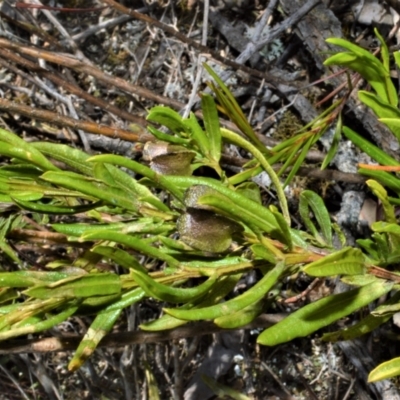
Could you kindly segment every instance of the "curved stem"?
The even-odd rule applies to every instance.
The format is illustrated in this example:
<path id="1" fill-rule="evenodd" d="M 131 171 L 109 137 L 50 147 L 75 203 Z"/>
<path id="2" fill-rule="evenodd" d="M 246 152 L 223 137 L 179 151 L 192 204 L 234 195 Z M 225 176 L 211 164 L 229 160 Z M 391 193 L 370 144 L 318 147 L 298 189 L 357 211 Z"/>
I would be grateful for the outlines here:
<path id="1" fill-rule="evenodd" d="M 239 146 L 248 151 L 257 159 L 265 171 L 266 171 L 275 187 L 280 206 L 284 217 L 290 227 L 291 222 L 286 198 L 281 184 L 278 177 L 272 167 L 268 162 L 264 156 L 258 149 L 245 139 L 233 132 L 225 128 L 221 128 L 221 134 L 223 138 L 238 146 Z"/>

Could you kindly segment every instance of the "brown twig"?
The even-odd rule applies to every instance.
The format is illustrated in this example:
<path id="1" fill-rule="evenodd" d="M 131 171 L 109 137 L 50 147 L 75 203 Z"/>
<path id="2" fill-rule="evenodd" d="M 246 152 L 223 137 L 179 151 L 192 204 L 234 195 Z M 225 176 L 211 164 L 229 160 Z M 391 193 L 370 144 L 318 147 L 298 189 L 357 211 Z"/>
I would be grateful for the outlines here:
<path id="1" fill-rule="evenodd" d="M 152 26 L 155 26 L 179 39 L 181 41 L 193 47 L 203 53 L 210 55 L 217 60 L 237 70 L 240 70 L 250 75 L 261 79 L 265 79 L 267 85 L 275 87 L 277 83 L 287 83 L 267 72 L 262 72 L 245 66 L 241 64 L 220 55 L 220 53 L 212 50 L 208 47 L 188 37 L 169 25 L 163 23 L 144 14 L 142 14 L 134 10 L 127 8 L 113 0 L 103 0 L 103 1 L 122 13 L 129 15 Z"/>
<path id="2" fill-rule="evenodd" d="M 144 129 L 137 133 L 115 127 L 111 127 L 91 122 L 77 120 L 69 117 L 63 116 L 50 111 L 38 109 L 6 100 L 0 98 L 0 109 L 12 113 L 23 115 L 30 118 L 48 122 L 61 127 L 69 127 L 73 129 L 80 129 L 84 131 L 92 133 L 134 142 L 138 141 L 143 142 L 154 140 L 153 136 L 145 132 Z"/>
<path id="3" fill-rule="evenodd" d="M 212 334 L 224 331 L 224 329 L 218 327 L 211 322 L 202 322 L 191 325 L 187 325 L 171 330 L 167 330 L 156 332 L 146 332 L 140 331 L 109 334 L 102 339 L 98 347 L 121 347 L 126 345 L 156 343 L 166 341 Z M 72 335 L 70 336 L 36 339 L 12 340 L 0 343 L 0 354 L 37 353 L 45 353 L 72 350 L 76 349 L 83 337 L 79 335 Z M 251 323 L 239 329 L 247 329 L 266 328 L 282 320 L 287 314 L 263 314 L 256 319 Z"/>
<path id="4" fill-rule="evenodd" d="M 131 84 L 125 80 L 105 73 L 95 66 L 89 65 L 75 57 L 71 55 L 63 53 L 56 53 L 47 51 L 30 46 L 25 46 L 15 43 L 3 38 L 0 38 L 0 48 L 6 48 L 17 52 L 26 55 L 39 59 L 41 58 L 49 62 L 69 68 L 73 69 L 74 71 L 84 73 L 94 77 L 100 82 L 106 85 L 114 86 L 134 96 L 140 96 L 159 104 L 167 105 L 176 109 L 179 109 L 183 107 L 183 103 L 163 96 L 161 96 L 152 91 L 137 85 Z"/>
<path id="5" fill-rule="evenodd" d="M 100 98 L 91 95 L 84 90 L 54 73 L 46 70 L 35 63 L 9 50 L 0 48 L 0 56 L 4 56 L 2 60 L 0 57 L 0 63 L 8 69 L 12 69 L 12 66 L 5 60 L 10 60 L 25 67 L 31 71 L 35 71 L 45 78 L 62 87 L 71 93 L 74 94 L 98 107 L 119 117 L 125 120 L 145 126 L 148 124 L 144 119 L 136 116 L 115 106 Z M 14 71 L 19 74 L 22 75 L 22 71 Z"/>

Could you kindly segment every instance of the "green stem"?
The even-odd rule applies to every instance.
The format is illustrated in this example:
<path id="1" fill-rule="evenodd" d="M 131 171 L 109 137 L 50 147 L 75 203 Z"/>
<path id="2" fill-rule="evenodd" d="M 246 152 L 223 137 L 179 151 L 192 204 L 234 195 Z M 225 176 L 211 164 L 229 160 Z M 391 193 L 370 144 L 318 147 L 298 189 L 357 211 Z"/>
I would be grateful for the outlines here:
<path id="1" fill-rule="evenodd" d="M 264 169 L 268 174 L 271 180 L 275 186 L 277 195 L 282 212 L 285 219 L 290 227 L 291 222 L 286 198 L 282 187 L 278 177 L 272 167 L 265 158 L 263 154 L 254 146 L 248 141 L 237 134 L 225 128 L 221 128 L 221 133 L 222 137 L 234 144 L 241 147 L 251 153 L 259 162 Z"/>

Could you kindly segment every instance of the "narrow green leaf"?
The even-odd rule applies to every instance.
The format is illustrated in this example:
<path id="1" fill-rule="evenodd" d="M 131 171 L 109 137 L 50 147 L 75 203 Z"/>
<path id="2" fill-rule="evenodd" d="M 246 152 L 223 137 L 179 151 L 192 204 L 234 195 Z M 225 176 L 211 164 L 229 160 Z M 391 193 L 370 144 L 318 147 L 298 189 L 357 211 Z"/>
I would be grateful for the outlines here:
<path id="1" fill-rule="evenodd" d="M 400 119 L 396 118 L 380 118 L 379 121 L 386 125 L 396 137 L 399 142 L 400 140 Z"/>
<path id="2" fill-rule="evenodd" d="M 324 63 L 324 65 L 342 65 L 351 69 L 359 73 L 363 78 L 369 82 L 381 99 L 389 103 L 394 100 L 393 95 L 395 93 L 393 84 L 389 85 L 390 79 L 389 71 L 385 69 L 384 65 L 373 55 L 366 50 L 343 39 L 337 38 L 331 38 L 326 40 L 329 43 L 348 49 L 350 53 L 339 53 L 327 59 Z"/>
<path id="3" fill-rule="evenodd" d="M 146 294 L 159 300 L 174 303 L 184 303 L 188 301 L 193 301 L 205 295 L 215 283 L 217 276 L 211 277 L 198 286 L 191 288 L 180 288 L 168 286 L 158 282 L 146 274 L 132 270 L 131 273 L 135 280 L 142 288 L 146 293 Z"/>
<path id="4" fill-rule="evenodd" d="M 157 129 L 152 126 L 148 125 L 150 126 L 147 126 L 147 130 L 155 137 L 159 140 L 162 141 L 174 144 L 186 146 L 190 144 L 191 140 L 190 139 L 186 139 L 170 134 L 164 133 Z"/>
<path id="5" fill-rule="evenodd" d="M 352 248 L 348 247 L 324 257 L 317 261 L 311 263 L 304 267 L 303 271 L 309 275 L 319 277 L 342 275 L 359 275 L 365 273 L 365 265 L 364 256 L 360 249 Z"/>
<path id="6" fill-rule="evenodd" d="M 368 380 L 369 383 L 375 382 L 386 379 L 392 378 L 396 376 L 400 375 L 400 357 L 399 357 L 383 363 L 379 365 L 369 373 Z"/>
<path id="7" fill-rule="evenodd" d="M 400 195 L 400 179 L 388 172 L 361 168 L 357 171 L 361 174 L 372 178 L 375 180 L 380 182 L 384 187 L 388 189 L 392 189 L 394 191 L 399 195 Z"/>
<path id="8" fill-rule="evenodd" d="M 207 294 L 207 296 L 196 301 L 184 304 L 180 309 L 192 309 L 192 310 L 205 307 L 219 303 L 227 295 L 232 291 L 242 276 L 240 272 L 239 274 L 229 275 L 222 276 L 210 290 Z M 176 318 L 165 313 L 162 317 L 154 321 L 140 325 L 141 329 L 149 331 L 158 331 L 168 329 L 172 329 L 185 324 L 189 322 L 188 321 Z"/>
<path id="9" fill-rule="evenodd" d="M 76 206 L 60 205 L 45 204 L 36 202 L 24 201 L 18 199 L 13 197 L 14 202 L 23 209 L 44 214 L 66 215 L 71 214 L 75 214 L 85 212 L 102 206 L 102 201 L 98 202 L 80 205 Z"/>
<path id="10" fill-rule="evenodd" d="M 221 136 L 220 127 L 217 109 L 214 101 L 213 97 L 207 94 L 202 94 L 201 99 L 201 106 L 203 114 L 204 122 L 206 133 L 208 137 L 210 145 L 210 154 L 211 158 L 217 162 L 219 162 L 221 154 Z"/>
<path id="11" fill-rule="evenodd" d="M 400 163 L 376 146 L 371 143 L 363 137 L 355 132 L 351 129 L 345 126 L 343 128 L 343 132 L 345 136 L 364 152 L 377 162 L 382 165 L 393 166 L 400 166 Z"/>
<path id="12" fill-rule="evenodd" d="M 272 346 L 287 342 L 299 337 L 304 337 L 336 321 L 369 304 L 374 300 L 387 293 L 392 289 L 393 284 L 380 281 L 347 292 L 326 297 L 301 308 L 297 311 L 293 313 L 277 324 L 263 331 L 258 337 L 257 342 L 263 345 Z"/>
<path id="13" fill-rule="evenodd" d="M 395 214 L 394 206 L 390 204 L 387 192 L 383 186 L 377 182 L 373 180 L 368 180 L 366 183 L 368 186 L 379 199 L 382 203 L 385 215 L 385 218 L 388 223 L 397 223 L 397 222 Z"/>
<path id="14" fill-rule="evenodd" d="M 139 271 L 143 273 L 147 273 L 147 271 L 134 257 L 124 250 L 114 247 L 106 246 L 102 246 L 98 245 L 91 249 L 91 253 L 92 252 L 99 254 L 112 260 L 120 266 L 127 269 L 133 269 Z"/>
<path id="15" fill-rule="evenodd" d="M 185 119 L 184 122 L 186 128 L 190 133 L 191 138 L 197 145 L 200 151 L 204 157 L 210 156 L 210 145 L 211 147 L 210 141 L 206 133 L 200 125 L 196 117 L 193 113 L 190 113 L 189 118 Z"/>
<path id="16" fill-rule="evenodd" d="M 44 286 L 36 286 L 25 291 L 24 294 L 31 297 L 40 299 L 63 298 L 73 298 L 99 296 L 117 294 L 121 292 L 121 282 L 119 276 L 115 274 L 102 273 L 100 274 L 90 274 L 67 278 L 57 282 L 50 283 Z"/>
<path id="17" fill-rule="evenodd" d="M 201 377 L 208 387 L 210 387 L 213 392 L 220 398 L 224 398 L 227 396 L 232 399 L 235 400 L 252 400 L 247 396 L 238 392 L 232 388 L 228 386 L 219 383 L 215 380 L 212 378 L 208 376 L 203 374 Z"/>
<path id="18" fill-rule="evenodd" d="M 179 262 L 174 258 L 168 255 L 154 247 L 149 245 L 144 240 L 125 234 L 119 232 L 111 231 L 99 231 L 95 232 L 89 232 L 84 234 L 81 238 L 82 241 L 101 240 L 106 240 L 118 243 L 123 244 L 139 252 L 163 261 L 167 262 L 171 266 L 175 267 L 179 267 Z"/>
<path id="19" fill-rule="evenodd" d="M 100 341 L 106 334 L 110 332 L 116 322 L 121 314 L 122 310 L 127 307 L 142 300 L 144 296 L 144 291 L 140 288 L 138 288 L 123 294 L 121 299 L 108 306 L 97 315 L 79 345 L 75 353 L 68 366 L 69 371 L 75 371 L 80 368 L 87 359 L 92 355 Z"/>
<path id="20" fill-rule="evenodd" d="M 337 150 L 341 137 L 341 133 L 343 128 L 343 124 L 342 113 L 339 113 L 339 116 L 336 124 L 335 131 L 332 141 L 332 143 L 325 158 L 321 166 L 321 170 L 325 169 L 330 163 L 336 154 Z"/>
<path id="21" fill-rule="evenodd" d="M 284 262 L 279 263 L 258 282 L 253 287 L 242 294 L 228 301 L 208 307 L 192 310 L 170 309 L 165 309 L 165 312 L 179 319 L 190 320 L 206 320 L 215 319 L 219 317 L 229 315 L 261 300 L 271 289 L 275 285 L 285 268 Z"/>
<path id="22" fill-rule="evenodd" d="M 314 192 L 309 190 L 305 190 L 300 194 L 299 211 L 301 216 L 306 226 L 316 239 L 320 242 L 325 245 L 332 246 L 332 226 L 329 214 L 327 210 L 324 202 L 321 197 Z M 309 214 L 309 209 L 311 208 L 318 223 L 322 234 L 322 239 L 313 222 L 311 220 Z"/>
<path id="23" fill-rule="evenodd" d="M 138 202 L 123 190 L 119 188 L 109 186 L 100 181 L 94 180 L 91 178 L 86 178 L 81 175 L 70 172 L 47 172 L 40 177 L 44 180 L 63 187 L 80 191 L 84 194 L 104 201 L 110 205 L 120 207 L 132 211 L 138 211 Z"/>
<path id="24" fill-rule="evenodd" d="M 155 122 L 166 127 L 179 136 L 186 131 L 181 115 L 177 112 L 173 110 L 169 107 L 161 106 L 154 106 L 149 112 L 146 118 L 149 121 Z"/>
<path id="25" fill-rule="evenodd" d="M 161 186 L 168 191 L 178 199 L 181 199 L 183 195 L 181 191 L 174 185 L 169 184 L 165 177 L 158 174 L 149 168 L 133 160 L 128 159 L 124 157 L 116 155 L 97 155 L 99 156 L 94 156 L 87 160 L 90 162 L 104 162 L 116 165 L 127 168 L 147 178 L 151 181 Z"/>
<path id="26" fill-rule="evenodd" d="M 93 176 L 93 166 L 85 161 L 91 156 L 81 150 L 72 147 L 67 145 L 59 144 L 48 142 L 34 142 L 30 145 L 42 153 L 46 156 L 61 162 L 77 171 L 89 176 Z"/>

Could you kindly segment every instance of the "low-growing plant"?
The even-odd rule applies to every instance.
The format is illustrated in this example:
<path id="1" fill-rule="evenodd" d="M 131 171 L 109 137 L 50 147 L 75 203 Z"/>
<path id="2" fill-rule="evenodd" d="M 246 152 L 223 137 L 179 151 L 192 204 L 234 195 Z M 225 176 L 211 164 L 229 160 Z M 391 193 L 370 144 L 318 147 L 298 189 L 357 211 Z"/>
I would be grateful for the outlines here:
<path id="1" fill-rule="evenodd" d="M 339 276 L 354 288 L 344 293 L 331 295 L 302 307 L 258 336 L 258 344 L 272 346 L 308 335 L 368 305 L 383 295 L 395 293 L 371 313 L 352 326 L 323 336 L 325 340 L 351 339 L 371 331 L 388 320 L 400 307 L 398 289 L 400 275 L 389 269 L 399 262 L 400 229 L 397 224 L 392 197 L 388 196 L 385 186 L 397 193 L 400 181 L 390 174 L 390 184 L 380 176 L 375 176 L 384 186 L 372 179 L 367 184 L 382 202 L 385 219 L 374 224 L 371 238 L 358 241 L 361 248 L 333 247 L 333 235 L 339 230 L 333 223 L 322 198 L 312 191 L 303 190 L 299 199 L 299 211 L 306 230 L 292 229 L 290 214 L 282 185 L 271 164 L 284 160 L 284 167 L 293 166 L 289 181 L 309 150 L 332 121 L 332 107 L 297 136 L 268 151 L 258 139 L 231 93 L 210 68 L 204 66 L 215 80 L 210 85 L 216 98 L 204 93 L 201 99 L 203 123 L 192 114 L 186 119 L 168 107 L 158 106 L 151 109 L 147 118 L 156 125 L 148 127 L 157 141 L 145 144 L 143 152 L 149 166 L 125 157 L 109 154 L 91 156 L 67 145 L 42 142 L 28 143 L 9 131 L 0 128 L 0 154 L 8 160 L 0 168 L 0 249 L 18 268 L 4 268 L 0 275 L 0 341 L 44 331 L 75 315 L 93 315 L 93 321 L 69 365 L 70 370 L 77 370 L 95 350 L 101 339 L 111 330 L 125 308 L 148 297 L 162 302 L 164 313 L 160 318 L 142 325 L 141 329 L 151 331 L 171 329 L 192 321 L 210 320 L 220 327 L 228 329 L 241 327 L 253 321 L 278 294 L 285 278 L 303 272 L 313 277 Z M 63 244 L 68 250 L 66 257 L 49 262 L 40 270 L 21 261 L 10 241 L 30 241 Z M 220 164 L 223 146 L 228 143 L 235 145 L 252 155 L 252 161 L 237 175 L 229 175 Z M 260 191 L 250 178 L 264 170 L 270 177 L 277 195 L 279 207 L 262 205 Z M 370 75 L 380 101 L 397 108 L 387 75 L 379 85 Z M 232 291 L 243 275 L 257 269 L 260 280 L 236 297 Z M 218 111 L 225 113 L 240 129 L 242 136 L 219 125 Z M 355 50 L 353 55 L 327 61 L 339 63 L 351 58 L 355 70 L 357 57 L 369 57 Z M 386 163 L 387 159 L 375 148 L 369 147 L 377 159 Z M 113 272 L 102 270 L 104 261 L 117 267 Z M 381 379 L 389 375 L 381 371 L 370 380 Z M 379 65 L 369 59 L 362 65 Z"/>

